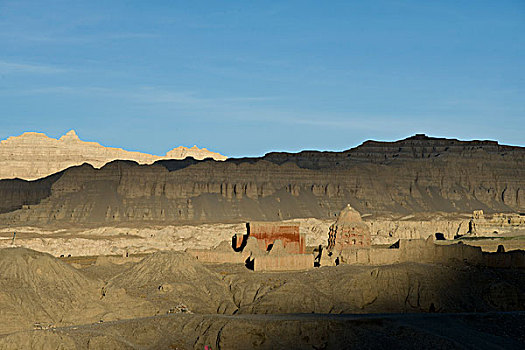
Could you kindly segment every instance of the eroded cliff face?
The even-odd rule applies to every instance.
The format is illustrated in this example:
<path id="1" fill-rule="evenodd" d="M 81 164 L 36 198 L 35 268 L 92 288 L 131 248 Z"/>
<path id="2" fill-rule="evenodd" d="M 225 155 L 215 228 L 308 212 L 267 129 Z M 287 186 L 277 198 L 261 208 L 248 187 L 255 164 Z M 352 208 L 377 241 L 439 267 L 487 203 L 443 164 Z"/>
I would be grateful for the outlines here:
<path id="1" fill-rule="evenodd" d="M 28 180 L 32 180 L 44 177 L 73 166 L 87 163 L 99 168 L 105 164 L 116 159 L 136 161 L 140 164 L 151 164 L 160 159 L 183 159 L 187 157 L 198 159 L 212 158 L 218 160 L 225 160 L 225 156 L 209 151 L 205 148 L 201 149 L 195 146 L 190 148 L 184 147 L 177 147 L 170 151 L 164 156 L 158 156 L 137 152 L 132 152 L 117 148 L 106 147 L 94 142 L 84 142 L 79 139 L 73 129 L 59 139 L 50 138 L 41 133 L 28 132 L 16 137 L 11 137 L 6 140 L 0 141 L 0 179 L 11 179 L 18 178 Z"/>
<path id="2" fill-rule="evenodd" d="M 87 165 L 71 168 L 45 183 L 41 180 L 23 185 L 40 189 L 41 198 L 24 198 L 24 192 L 18 184 L 11 181 L 0 181 L 2 222 L 48 223 L 61 222 L 96 223 L 143 222 L 184 223 L 197 223 L 254 220 L 277 220 L 306 217 L 323 218 L 333 217 L 348 204 L 363 214 L 430 212 L 471 212 L 476 209 L 492 212 L 525 211 L 525 148 L 503 146 L 491 141 L 464 141 L 430 138 L 420 135 L 397 142 L 377 142 L 369 141 L 358 147 L 344 152 L 331 152 L 271 153 L 262 158 L 232 159 L 222 162 L 207 160 L 162 161 L 149 166 L 139 165 L 133 162 L 114 161 L 97 170 Z M 18 198 L 17 202 L 7 198 Z"/>

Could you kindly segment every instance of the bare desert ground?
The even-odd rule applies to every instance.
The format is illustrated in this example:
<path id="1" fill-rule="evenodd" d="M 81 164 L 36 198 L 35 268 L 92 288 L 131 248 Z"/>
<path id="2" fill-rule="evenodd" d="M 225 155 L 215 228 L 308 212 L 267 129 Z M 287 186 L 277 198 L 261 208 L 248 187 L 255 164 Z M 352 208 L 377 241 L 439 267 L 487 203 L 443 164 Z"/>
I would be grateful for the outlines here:
<path id="1" fill-rule="evenodd" d="M 26 227 L 4 227 L 1 232 L 0 267 L 2 274 L 0 285 L 0 348 L 157 349 L 201 349 L 208 346 L 214 349 L 253 348 L 303 348 L 322 349 L 395 347 L 408 348 L 522 348 L 525 300 L 525 271 L 521 268 L 486 267 L 460 262 L 442 264 L 438 263 L 406 262 L 383 265 L 344 264 L 297 271 L 269 272 L 250 271 L 243 264 L 203 263 L 184 250 L 213 249 L 224 241 L 231 242 L 232 235 L 246 230 L 245 223 L 155 227 L 78 227 L 72 228 Z M 441 245 L 462 243 L 494 252 L 500 244 L 507 250 L 523 248 L 523 230 L 519 228 L 500 230 L 499 235 L 473 237 L 460 230 L 467 227 L 464 216 L 430 221 L 421 216 L 394 220 L 386 218 L 365 218 L 370 227 L 375 227 L 371 240 L 381 246 L 403 238 L 424 239 L 442 230 L 449 239 L 433 241 Z M 299 223 L 309 249 L 326 242 L 330 220 L 301 219 L 291 221 Z"/>

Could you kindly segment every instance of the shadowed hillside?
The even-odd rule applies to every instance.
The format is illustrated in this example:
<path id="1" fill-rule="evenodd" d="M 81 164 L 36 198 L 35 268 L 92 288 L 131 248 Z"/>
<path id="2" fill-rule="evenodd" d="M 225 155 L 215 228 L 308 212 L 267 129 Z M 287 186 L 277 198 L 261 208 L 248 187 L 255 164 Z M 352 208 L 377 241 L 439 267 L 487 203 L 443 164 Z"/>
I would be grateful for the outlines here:
<path id="1" fill-rule="evenodd" d="M 225 161 L 165 160 L 147 166 L 128 161 L 113 161 L 99 170 L 87 165 L 67 169 L 62 174 L 30 183 L 10 180 L 0 182 L 2 221 L 7 223 L 20 222 L 46 224 L 58 222 L 101 223 L 135 222 L 192 223 L 251 220 L 276 220 L 302 217 L 331 218 L 348 203 L 363 214 L 427 212 L 433 211 L 452 212 L 467 212 L 477 209 L 492 212 L 525 211 L 525 149 L 521 147 L 503 146 L 493 141 L 462 141 L 417 135 L 397 142 L 368 141 L 357 147 L 343 152 L 326 152 L 306 151 L 298 153 L 270 153 L 260 158 L 229 159 Z"/>

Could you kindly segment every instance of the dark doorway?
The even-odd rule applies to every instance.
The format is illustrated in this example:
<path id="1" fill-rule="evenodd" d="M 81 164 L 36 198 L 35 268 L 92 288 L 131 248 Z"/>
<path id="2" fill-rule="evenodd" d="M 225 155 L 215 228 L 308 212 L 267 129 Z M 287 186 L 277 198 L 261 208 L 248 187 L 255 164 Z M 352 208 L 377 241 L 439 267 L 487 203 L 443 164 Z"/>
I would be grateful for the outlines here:
<path id="1" fill-rule="evenodd" d="M 438 240 L 446 240 L 446 239 L 443 233 L 438 232 L 436 233 L 435 234 L 435 239 Z"/>
<path id="2" fill-rule="evenodd" d="M 248 269 L 253 271 L 254 269 L 254 259 L 251 259 L 249 256 L 245 261 L 245 265 Z"/>

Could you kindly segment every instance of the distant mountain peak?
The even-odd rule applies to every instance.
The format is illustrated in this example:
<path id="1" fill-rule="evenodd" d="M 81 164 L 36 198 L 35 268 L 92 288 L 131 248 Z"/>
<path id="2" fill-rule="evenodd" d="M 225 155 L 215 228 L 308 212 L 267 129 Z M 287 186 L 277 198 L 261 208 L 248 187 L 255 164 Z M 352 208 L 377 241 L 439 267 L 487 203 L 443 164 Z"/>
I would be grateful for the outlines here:
<path id="1" fill-rule="evenodd" d="M 47 176 L 72 166 L 88 163 L 97 169 L 114 160 L 128 160 L 135 161 L 141 164 L 151 164 L 158 160 L 165 159 L 182 159 L 189 157 L 196 159 L 212 158 L 216 160 L 224 160 L 228 158 L 218 153 L 211 152 L 204 148 L 200 149 L 196 146 L 189 148 L 181 146 L 170 151 L 164 156 L 158 156 L 145 153 L 127 151 L 119 148 L 105 147 L 95 142 L 86 142 L 81 140 L 73 128 L 58 139 L 48 137 L 44 133 L 32 132 L 26 132 L 19 136 L 10 137 L 0 142 L 0 179 L 18 178 L 32 180 Z"/>
<path id="2" fill-rule="evenodd" d="M 64 135 L 60 138 L 60 140 L 65 141 L 80 141 L 80 140 L 76 132 L 73 129 L 69 131 Z"/>

